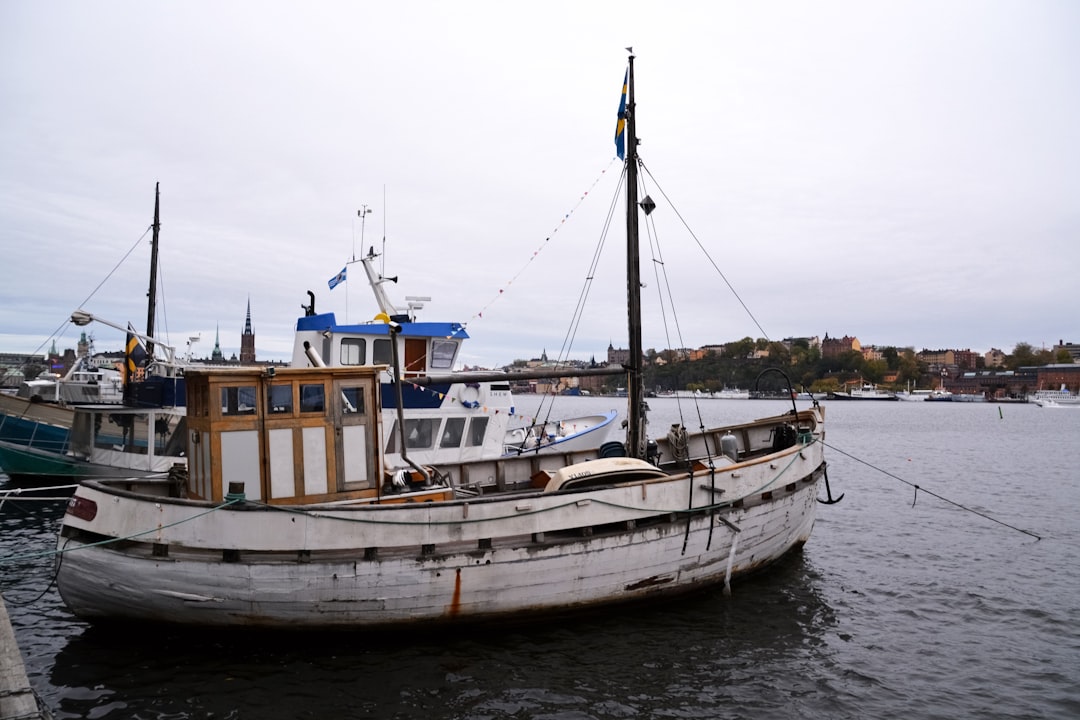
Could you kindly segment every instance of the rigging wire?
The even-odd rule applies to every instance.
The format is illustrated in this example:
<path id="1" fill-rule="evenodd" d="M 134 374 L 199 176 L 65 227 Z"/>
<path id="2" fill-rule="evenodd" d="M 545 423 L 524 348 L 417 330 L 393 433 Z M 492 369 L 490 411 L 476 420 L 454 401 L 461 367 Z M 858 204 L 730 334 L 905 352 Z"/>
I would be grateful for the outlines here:
<path id="1" fill-rule="evenodd" d="M 162 323 L 164 327 L 164 332 L 163 337 L 165 344 L 170 345 L 166 305 L 165 295 L 164 272 L 159 261 L 158 268 L 158 286 L 160 295 L 162 300 L 161 307 Z"/>
<path id="2" fill-rule="evenodd" d="M 461 330 L 467 329 L 468 325 L 475 320 L 483 318 L 483 313 L 503 296 L 507 290 L 524 272 L 549 243 L 562 226 L 569 220 L 588 197 L 592 189 L 600 182 L 616 159 L 613 158 L 605 169 L 601 171 L 593 181 L 587 190 L 582 193 L 572 208 L 562 216 L 555 228 L 548 234 L 516 273 L 497 291 L 495 295 L 465 322 L 461 326 Z"/>
<path id="3" fill-rule="evenodd" d="M 642 168 L 656 184 L 657 189 L 667 202 L 677 217 L 689 233 L 710 263 L 717 272 L 766 340 L 771 342 L 771 338 L 749 309 L 746 304 L 716 263 L 695 233 L 691 229 L 681 214 L 642 161 Z"/>
<path id="4" fill-rule="evenodd" d="M 674 299 L 660 245 L 659 237 L 652 214 L 647 213 L 645 227 L 647 232 L 654 274 L 657 284 L 657 293 L 667 348 L 677 347 L 681 348 L 686 347 L 675 307 Z M 677 344 L 672 344 L 664 296 L 671 309 L 672 321 L 674 325 Z M 700 405 L 696 397 L 691 398 L 697 416 L 700 430 L 704 431 L 705 427 Z M 649 197 L 645 177 L 639 174 L 642 197 Z M 677 398 L 680 425 L 686 426 L 681 400 Z M 644 163 L 639 159 L 639 163 L 644 167 Z"/>
<path id="5" fill-rule="evenodd" d="M 147 233 L 151 232 L 154 226 L 150 225 L 145 231 L 105 277 L 83 301 L 75 309 L 83 308 L 89 300 L 94 296 L 119 268 L 142 242 Z M 70 323 L 70 318 L 65 318 L 59 326 L 33 351 L 32 355 L 38 354 L 45 345 L 51 340 L 62 335 L 62 330 Z"/>
<path id="6" fill-rule="evenodd" d="M 620 195 L 626 179 L 624 170 L 619 179 L 609 205 L 600 237 L 594 249 L 590 264 L 576 303 L 567 332 L 556 356 L 556 367 L 561 366 L 567 361 L 576 335 L 584 316 L 585 306 L 595 278 L 605 244 L 609 235 Z M 542 425 L 550 421 L 550 416 L 554 409 L 554 398 L 543 398 L 536 414 L 537 418 L 543 415 Z M 546 413 L 542 412 L 546 401 L 547 405 Z"/>

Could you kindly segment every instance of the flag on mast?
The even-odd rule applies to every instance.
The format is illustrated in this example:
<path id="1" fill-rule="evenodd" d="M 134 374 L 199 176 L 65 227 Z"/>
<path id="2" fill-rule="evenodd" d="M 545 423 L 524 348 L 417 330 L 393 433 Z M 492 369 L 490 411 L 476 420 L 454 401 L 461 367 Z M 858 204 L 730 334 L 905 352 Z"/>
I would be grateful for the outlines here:
<path id="1" fill-rule="evenodd" d="M 346 281 L 347 265 L 336 275 L 328 281 L 328 285 L 330 290 L 332 290 L 339 284 Z"/>
<path id="2" fill-rule="evenodd" d="M 618 112 L 617 126 L 614 140 L 616 147 L 618 159 L 625 160 L 625 151 L 626 109 L 628 85 L 628 68 L 624 76 L 621 97 Z"/>

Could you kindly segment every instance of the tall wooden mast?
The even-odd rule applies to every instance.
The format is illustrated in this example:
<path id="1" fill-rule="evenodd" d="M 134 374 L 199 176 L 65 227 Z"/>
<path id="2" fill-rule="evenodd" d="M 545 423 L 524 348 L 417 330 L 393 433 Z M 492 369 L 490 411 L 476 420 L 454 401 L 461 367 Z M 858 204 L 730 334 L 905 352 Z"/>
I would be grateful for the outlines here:
<path id="1" fill-rule="evenodd" d="M 629 456 L 644 459 L 646 454 L 645 437 L 644 395 L 642 361 L 643 356 L 641 330 L 641 289 L 638 226 L 638 165 L 634 85 L 634 57 L 631 50 L 629 58 L 626 115 L 626 175 L 628 321 L 629 338 L 628 387 L 629 414 L 628 418 L 627 451 Z"/>
<path id="2" fill-rule="evenodd" d="M 150 279 L 148 294 L 148 315 L 146 327 L 146 335 L 151 338 L 154 336 L 154 323 L 156 312 L 156 293 L 159 233 L 160 228 L 159 201 L 159 183 L 155 183 L 155 201 L 154 218 L 152 228 L 152 247 L 151 256 Z M 152 341 L 147 340 L 146 347 L 148 360 L 153 357 L 154 346 Z"/>

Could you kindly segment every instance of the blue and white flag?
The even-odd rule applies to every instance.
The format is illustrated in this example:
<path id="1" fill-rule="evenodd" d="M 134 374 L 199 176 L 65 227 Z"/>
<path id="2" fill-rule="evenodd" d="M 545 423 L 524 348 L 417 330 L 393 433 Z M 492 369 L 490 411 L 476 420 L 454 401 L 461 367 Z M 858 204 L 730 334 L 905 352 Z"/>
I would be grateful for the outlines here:
<path id="1" fill-rule="evenodd" d="M 346 281 L 346 277 L 347 265 L 336 275 L 328 281 L 328 285 L 330 290 L 332 290 L 339 284 Z"/>

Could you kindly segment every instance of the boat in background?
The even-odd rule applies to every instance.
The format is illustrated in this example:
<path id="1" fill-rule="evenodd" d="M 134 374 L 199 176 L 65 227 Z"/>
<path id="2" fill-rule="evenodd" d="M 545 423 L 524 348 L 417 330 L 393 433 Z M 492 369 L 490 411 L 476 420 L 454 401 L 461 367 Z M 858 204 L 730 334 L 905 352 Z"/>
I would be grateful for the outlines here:
<path id="1" fill-rule="evenodd" d="M 470 337 L 461 323 L 419 321 L 416 316 L 430 297 L 407 296 L 407 307 L 395 306 L 383 287 L 388 282 L 398 282 L 398 277 L 386 278 L 374 267 L 378 256 L 372 247 L 366 256 L 354 261 L 362 266 L 378 307 L 371 322 L 339 325 L 334 313 L 315 313 L 315 295 L 310 291 L 304 315 L 297 320 L 291 367 L 379 367 L 383 374 L 382 406 L 383 422 L 390 430 L 389 462 L 399 463 L 403 450 L 418 464 L 442 464 L 555 452 L 567 453 L 600 448 L 617 428 L 617 410 L 605 414 L 555 419 L 524 417 L 517 413 L 511 387 L 511 380 L 550 378 L 570 373 L 570 369 L 556 367 L 510 374 L 491 371 L 453 372 L 463 345 Z M 392 359 L 395 343 L 401 346 L 402 358 L 401 383 L 395 382 Z M 432 382 L 429 376 L 453 373 L 453 379 Z M 581 376 L 589 371 L 573 371 Z M 612 374 L 602 368 L 599 374 Z"/>
<path id="2" fill-rule="evenodd" d="M 627 376 L 627 414 L 624 439 L 571 462 L 554 453 L 438 466 L 415 463 L 406 444 L 387 454 L 387 443 L 404 432 L 401 382 L 394 383 L 398 421 L 389 438 L 383 432 L 383 369 L 369 364 L 274 368 L 195 369 L 188 372 L 188 466 L 185 480 L 85 480 L 68 504 L 57 543 L 55 580 L 62 600 L 75 615 L 88 620 L 132 620 L 223 627 L 414 629 L 420 625 L 536 621 L 567 613 L 674 597 L 712 587 L 728 588 L 731 579 L 767 567 L 808 541 L 815 521 L 819 486 L 828 487 L 824 450 L 824 408 L 817 404 L 761 419 L 693 432 L 678 424 L 658 439 L 647 434 L 640 310 L 639 214 L 656 208 L 647 195 L 639 206 L 633 59 L 630 55 L 619 114 L 619 157 L 625 157 L 627 312 L 631 356 L 626 367 L 606 370 Z M 385 324 L 395 379 L 410 371 L 399 359 L 410 357 L 401 322 Z M 448 375 L 412 379 L 423 388 L 455 379 Z"/>
<path id="3" fill-rule="evenodd" d="M 176 361 L 174 349 L 166 344 L 128 329 L 128 349 L 140 347 L 142 358 L 148 345 L 154 345 L 162 356 L 144 367 L 140 362 L 141 379 L 129 378 L 124 386 L 123 403 L 84 404 L 69 405 L 22 398 L 4 398 L 5 412 L 0 413 L 0 468 L 11 477 L 24 482 L 44 477 L 80 478 L 101 476 L 154 475 L 167 472 L 175 465 L 185 463 L 184 423 L 185 411 L 184 364 Z M 81 325 L 98 322 L 123 330 L 120 326 L 80 310 L 72 314 L 72 321 Z M 124 364 L 132 361 L 130 351 Z M 21 410 L 13 403 L 23 403 Z"/>
<path id="4" fill-rule="evenodd" d="M 718 399 L 750 399 L 750 391 L 736 388 L 725 388 L 712 394 L 711 396 Z"/>
<path id="5" fill-rule="evenodd" d="M 910 402 L 924 402 L 932 391 L 928 390 L 915 390 L 913 391 L 906 390 L 896 392 L 895 394 L 898 400 Z"/>
<path id="6" fill-rule="evenodd" d="M 955 394 L 945 388 L 945 381 L 948 377 L 947 371 L 942 369 L 940 375 L 939 384 L 937 388 L 930 391 L 927 397 L 927 401 L 940 402 L 948 402 L 953 401 Z"/>
<path id="7" fill-rule="evenodd" d="M 951 393 L 949 399 L 953 402 L 977 403 L 988 402 L 986 395 L 975 393 Z"/>
<path id="8" fill-rule="evenodd" d="M 955 394 L 941 387 L 941 388 L 935 390 L 931 390 L 926 397 L 926 401 L 941 402 L 947 402 L 951 401 L 956 397 Z"/>
<path id="9" fill-rule="evenodd" d="M 895 392 L 898 401 L 919 402 L 925 401 L 932 390 L 912 389 L 910 379 L 905 390 Z"/>
<path id="10" fill-rule="evenodd" d="M 1058 390 L 1046 390 L 1040 389 L 1028 395 L 1028 401 L 1042 407 L 1080 406 L 1080 394 L 1075 394 L 1071 392 L 1066 384 L 1062 384 Z"/>
<path id="11" fill-rule="evenodd" d="M 827 396 L 826 400 L 853 400 L 868 401 L 872 400 L 887 401 L 897 401 L 898 397 L 894 393 L 879 389 L 876 385 L 869 383 L 863 383 L 859 386 L 851 389 L 845 392 L 830 392 Z"/>
<path id="12" fill-rule="evenodd" d="M 159 473 L 165 465 L 184 463 L 182 443 L 171 441 L 184 414 L 183 370 L 186 364 L 177 358 L 174 348 L 152 337 L 156 310 L 157 261 L 160 223 L 159 185 L 156 184 L 148 300 L 147 333 L 136 332 L 130 323 L 126 327 L 79 309 L 72 313 L 70 321 L 81 328 L 95 321 L 127 334 L 123 370 L 93 366 L 90 341 L 79 343 L 85 348 L 69 372 L 62 377 L 50 376 L 31 381 L 14 395 L 0 394 L 0 470 L 23 481 L 52 476 L 72 477 Z M 76 439 L 72 433 L 78 421 L 85 428 Z"/>

